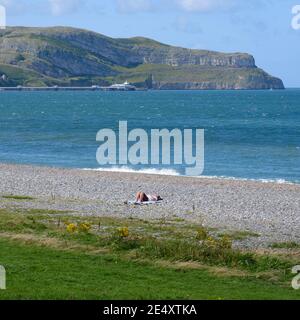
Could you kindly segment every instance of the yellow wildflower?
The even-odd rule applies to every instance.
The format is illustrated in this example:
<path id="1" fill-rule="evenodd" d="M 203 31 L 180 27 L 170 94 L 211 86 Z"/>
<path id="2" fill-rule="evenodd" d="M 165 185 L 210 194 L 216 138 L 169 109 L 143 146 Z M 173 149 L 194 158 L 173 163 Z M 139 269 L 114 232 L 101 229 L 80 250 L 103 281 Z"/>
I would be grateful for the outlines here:
<path id="1" fill-rule="evenodd" d="M 67 232 L 72 233 L 73 233 L 77 230 L 77 226 L 73 223 L 69 223 L 71 224 L 68 224 L 66 228 Z"/>
<path id="2" fill-rule="evenodd" d="M 120 236 L 124 238 L 129 236 L 129 231 L 128 227 L 121 227 L 123 228 L 118 228 L 119 237 Z"/>
<path id="3" fill-rule="evenodd" d="M 207 230 L 203 227 L 202 227 L 197 230 L 197 234 L 196 238 L 199 240 L 206 240 L 208 237 L 209 236 Z"/>
<path id="4" fill-rule="evenodd" d="M 206 240 L 207 245 L 212 247 L 216 247 L 217 246 L 217 242 L 216 239 L 212 238 L 214 237 L 208 236 Z"/>
<path id="5" fill-rule="evenodd" d="M 83 232 L 89 232 L 89 231 L 91 228 L 91 224 L 86 222 L 84 223 L 80 223 L 79 226 L 79 230 Z"/>

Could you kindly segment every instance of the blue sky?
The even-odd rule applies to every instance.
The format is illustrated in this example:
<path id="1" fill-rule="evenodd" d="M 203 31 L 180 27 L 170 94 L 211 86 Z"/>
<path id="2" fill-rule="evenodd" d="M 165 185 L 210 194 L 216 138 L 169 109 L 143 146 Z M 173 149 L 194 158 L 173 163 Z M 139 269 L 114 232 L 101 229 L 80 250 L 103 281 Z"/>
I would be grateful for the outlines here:
<path id="1" fill-rule="evenodd" d="M 120 37 L 143 36 L 152 38 L 165 43 L 191 48 L 206 49 L 228 52 L 245 52 L 253 54 L 256 60 L 256 64 L 275 76 L 281 77 L 287 87 L 300 87 L 300 30 L 295 30 L 291 27 L 292 13 L 293 6 L 300 4 L 300 0 L 159 0 L 38 0 L 0 0 L 0 4 L 4 5 L 7 10 L 7 25 L 42 26 L 66 25 L 88 29 L 99 32 L 112 37 Z"/>

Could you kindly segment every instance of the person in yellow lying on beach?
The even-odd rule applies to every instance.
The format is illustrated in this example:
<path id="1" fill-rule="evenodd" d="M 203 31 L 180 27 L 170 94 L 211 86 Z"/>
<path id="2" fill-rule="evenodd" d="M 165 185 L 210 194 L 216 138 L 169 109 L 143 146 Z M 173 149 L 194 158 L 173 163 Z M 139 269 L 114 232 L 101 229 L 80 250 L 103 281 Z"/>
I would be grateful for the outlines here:
<path id="1" fill-rule="evenodd" d="M 154 202 L 158 201 L 163 200 L 160 195 L 154 194 L 152 195 L 144 193 L 145 192 L 138 192 L 136 196 L 136 203 L 148 202 L 151 201 L 151 202 L 154 201 Z"/>

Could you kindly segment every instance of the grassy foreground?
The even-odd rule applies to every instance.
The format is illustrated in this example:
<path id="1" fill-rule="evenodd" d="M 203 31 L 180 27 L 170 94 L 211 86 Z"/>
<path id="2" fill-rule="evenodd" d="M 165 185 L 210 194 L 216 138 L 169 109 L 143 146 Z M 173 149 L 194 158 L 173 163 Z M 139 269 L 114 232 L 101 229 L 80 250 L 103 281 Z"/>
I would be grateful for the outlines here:
<path id="1" fill-rule="evenodd" d="M 190 225 L 180 220 L 167 221 L 163 220 L 149 222 L 143 220 L 90 217 L 84 218 L 71 213 L 33 209 L 32 210 L 2 209 L 0 213 L 0 264 L 7 269 L 7 290 L 0 290 L 0 299 L 300 299 L 300 292 L 292 289 L 290 284 L 292 278 L 291 267 L 295 265 L 294 255 L 268 253 L 263 255 L 255 252 L 246 252 L 231 248 L 231 239 L 226 235 L 220 235 L 199 225 Z"/>

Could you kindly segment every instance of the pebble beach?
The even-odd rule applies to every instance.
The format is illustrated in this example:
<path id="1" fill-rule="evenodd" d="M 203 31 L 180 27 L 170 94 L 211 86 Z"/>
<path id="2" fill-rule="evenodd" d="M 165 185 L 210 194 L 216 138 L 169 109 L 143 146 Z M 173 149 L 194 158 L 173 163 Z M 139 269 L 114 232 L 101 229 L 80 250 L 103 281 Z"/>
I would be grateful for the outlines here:
<path id="1" fill-rule="evenodd" d="M 73 169 L 63 169 L 22 165 L 0 164 L 0 208 L 14 207 L 19 208 L 29 208 L 59 210 L 69 211 L 77 215 L 109 216 L 118 217 L 130 217 L 148 220 L 155 219 L 181 219 L 189 223 L 197 223 L 220 230 L 235 231 L 246 231 L 258 235 L 249 239 L 242 245 L 250 247 L 265 247 L 275 242 L 300 241 L 300 185 L 270 182 L 266 183 L 253 181 L 216 179 L 134 173 L 97 171 Z M 134 200 L 137 191 L 160 194 L 164 200 L 160 204 L 138 206 L 125 204 L 126 200 Z M 32 200 L 21 201 L 4 199 L 5 195 L 33 196 Z"/>

